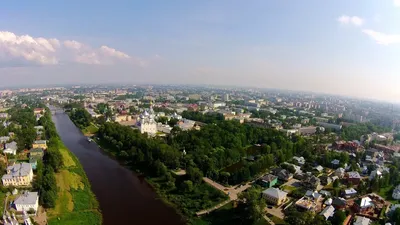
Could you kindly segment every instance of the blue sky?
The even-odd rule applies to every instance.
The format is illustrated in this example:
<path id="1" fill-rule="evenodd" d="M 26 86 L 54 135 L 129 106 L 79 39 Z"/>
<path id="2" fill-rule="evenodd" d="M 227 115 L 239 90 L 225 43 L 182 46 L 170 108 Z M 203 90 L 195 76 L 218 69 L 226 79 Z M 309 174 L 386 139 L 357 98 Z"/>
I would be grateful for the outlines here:
<path id="1" fill-rule="evenodd" d="M 230 0 L 208 1 L 160 1 L 90 1 L 44 1 L 5 1 L 0 8 L 0 76 L 8 82 L 2 86 L 73 83 L 151 83 L 241 85 L 322 92 L 396 101 L 400 98 L 400 91 L 397 87 L 400 82 L 400 0 L 314 0 L 294 1 L 256 0 L 242 1 Z"/>

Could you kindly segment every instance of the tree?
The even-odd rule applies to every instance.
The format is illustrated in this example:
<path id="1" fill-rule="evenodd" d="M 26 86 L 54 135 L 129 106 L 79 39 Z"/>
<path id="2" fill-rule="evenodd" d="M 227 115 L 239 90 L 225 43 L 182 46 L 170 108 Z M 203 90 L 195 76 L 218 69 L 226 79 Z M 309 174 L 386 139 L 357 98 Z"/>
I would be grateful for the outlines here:
<path id="1" fill-rule="evenodd" d="M 340 186 L 340 182 L 339 179 L 336 179 L 333 183 L 333 187 L 336 188 L 338 188 Z"/>
<path id="2" fill-rule="evenodd" d="M 193 183 L 192 181 L 188 180 L 185 181 L 181 183 L 181 188 L 183 191 L 189 193 L 187 192 L 192 192 L 194 188 Z"/>
<path id="3" fill-rule="evenodd" d="M 247 209 L 248 215 L 250 220 L 254 221 L 258 221 L 263 216 L 266 205 L 265 199 L 261 197 L 261 195 L 260 191 L 256 188 L 252 187 L 253 188 L 250 188 L 239 196 L 242 200 L 246 202 Z"/>
<path id="4" fill-rule="evenodd" d="M 343 223 L 346 218 L 346 214 L 342 210 L 338 210 L 334 213 L 334 217 L 333 215 L 331 222 L 332 222 L 332 225 L 342 225 Z"/>
<path id="5" fill-rule="evenodd" d="M 198 184 L 202 182 L 203 174 L 198 168 L 192 167 L 188 167 L 186 171 L 187 173 L 188 178 L 195 184 Z"/>
<path id="6" fill-rule="evenodd" d="M 391 218 L 392 221 L 396 223 L 394 224 L 400 224 L 400 208 L 396 208 L 394 212 L 392 213 Z"/>
<path id="7" fill-rule="evenodd" d="M 156 176 L 161 177 L 161 176 L 165 176 L 168 171 L 167 167 L 159 160 L 156 160 L 154 163 L 154 168 Z"/>

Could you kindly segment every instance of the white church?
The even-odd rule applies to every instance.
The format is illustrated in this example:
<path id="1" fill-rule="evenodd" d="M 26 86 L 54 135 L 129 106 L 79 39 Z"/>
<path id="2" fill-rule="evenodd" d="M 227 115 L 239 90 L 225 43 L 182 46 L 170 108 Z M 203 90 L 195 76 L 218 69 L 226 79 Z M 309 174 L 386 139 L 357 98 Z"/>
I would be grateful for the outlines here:
<path id="1" fill-rule="evenodd" d="M 150 105 L 150 109 L 148 113 L 146 110 L 140 115 L 140 118 L 137 125 L 141 133 L 147 133 L 152 136 L 156 134 L 157 132 L 157 124 L 155 120 L 155 115 L 153 110 L 152 105 Z"/>

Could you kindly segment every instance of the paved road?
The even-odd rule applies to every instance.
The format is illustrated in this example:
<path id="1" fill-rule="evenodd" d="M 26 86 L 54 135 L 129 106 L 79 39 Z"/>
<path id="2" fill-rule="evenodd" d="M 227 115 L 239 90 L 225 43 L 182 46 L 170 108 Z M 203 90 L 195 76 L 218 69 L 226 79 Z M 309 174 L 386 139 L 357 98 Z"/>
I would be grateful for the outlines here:
<path id="1" fill-rule="evenodd" d="M 226 187 L 204 176 L 203 180 L 215 188 L 223 192 L 229 196 L 229 200 L 219 204 L 216 206 L 209 209 L 203 210 L 196 213 L 199 217 L 200 216 L 204 214 L 207 214 L 229 203 L 230 202 L 238 199 L 238 195 L 252 185 L 251 182 L 248 183 L 242 186 L 237 185 L 232 187 Z"/>
<path id="2" fill-rule="evenodd" d="M 269 218 L 265 215 L 263 216 L 266 221 L 267 219 L 267 222 L 271 225 L 275 225 L 275 223 Z"/>

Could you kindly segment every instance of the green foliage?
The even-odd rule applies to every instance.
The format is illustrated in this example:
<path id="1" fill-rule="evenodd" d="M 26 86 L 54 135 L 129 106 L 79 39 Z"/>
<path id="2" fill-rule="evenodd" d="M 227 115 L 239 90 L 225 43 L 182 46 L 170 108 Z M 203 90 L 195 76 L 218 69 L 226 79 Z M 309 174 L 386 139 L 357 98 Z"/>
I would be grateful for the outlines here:
<path id="1" fill-rule="evenodd" d="M 331 220 L 332 224 L 333 225 L 342 225 L 344 221 L 346 218 L 347 217 L 345 212 L 341 210 L 336 210 L 338 211 L 335 211 L 334 215 Z"/>
<path id="2" fill-rule="evenodd" d="M 219 113 L 208 113 L 204 114 L 199 112 L 193 111 L 185 111 L 182 113 L 182 117 L 184 118 L 193 120 L 205 123 L 216 123 L 220 121 L 223 121 L 224 119 L 223 115 Z"/>
<path id="3" fill-rule="evenodd" d="M 369 122 L 367 123 L 359 123 L 348 127 L 344 127 L 342 130 L 341 137 L 343 140 L 351 141 L 352 140 L 359 140 L 361 136 L 366 134 L 370 134 L 374 132 L 378 133 L 389 132 L 392 130 L 390 128 L 378 126 Z"/>
<path id="4" fill-rule="evenodd" d="M 77 108 L 73 110 L 72 110 L 70 114 L 70 117 L 73 122 L 82 129 L 89 126 L 92 120 L 92 118 L 88 111 L 86 109 L 82 108 Z"/>
<path id="5" fill-rule="evenodd" d="M 182 191 L 187 192 L 192 192 L 194 188 L 193 183 L 193 182 L 189 180 L 185 180 L 187 181 L 182 182 L 181 187 Z"/>
<path id="6" fill-rule="evenodd" d="M 254 187 L 252 187 L 240 195 L 241 199 L 245 200 L 246 208 L 248 212 L 247 214 L 249 219 L 252 221 L 257 221 L 262 218 L 266 205 L 265 199 L 261 197 L 261 190 L 258 189 Z"/>

